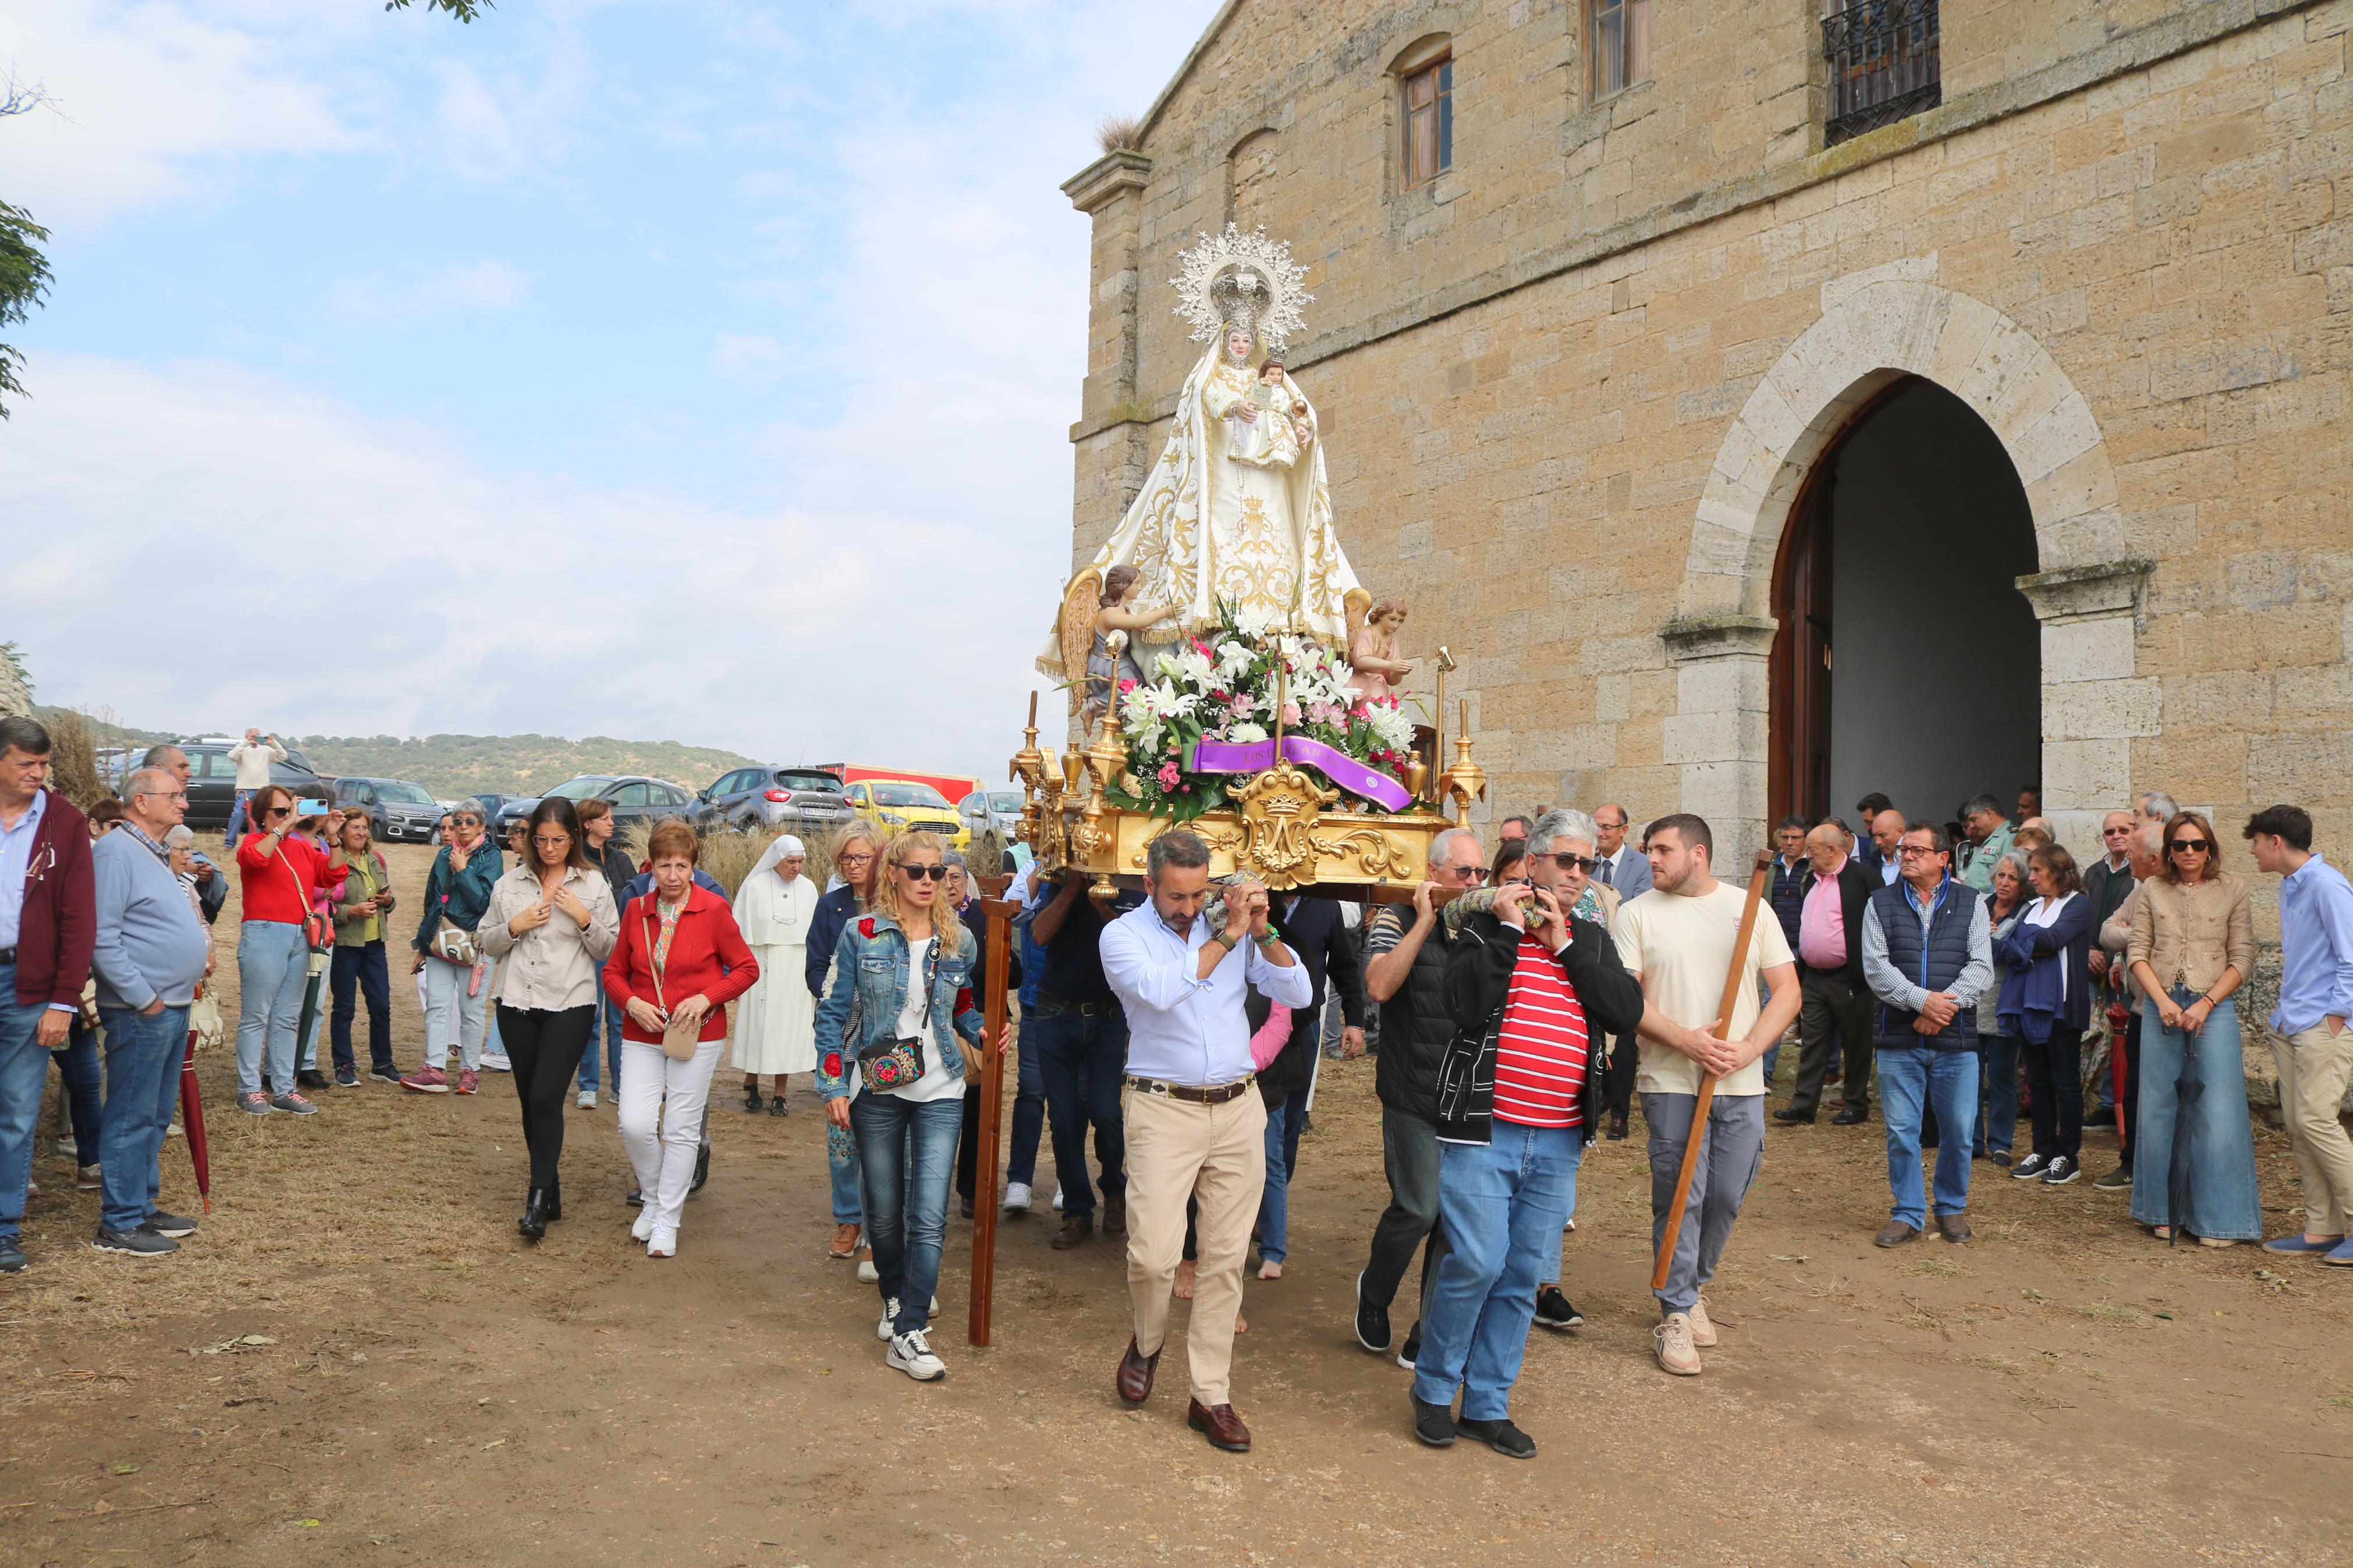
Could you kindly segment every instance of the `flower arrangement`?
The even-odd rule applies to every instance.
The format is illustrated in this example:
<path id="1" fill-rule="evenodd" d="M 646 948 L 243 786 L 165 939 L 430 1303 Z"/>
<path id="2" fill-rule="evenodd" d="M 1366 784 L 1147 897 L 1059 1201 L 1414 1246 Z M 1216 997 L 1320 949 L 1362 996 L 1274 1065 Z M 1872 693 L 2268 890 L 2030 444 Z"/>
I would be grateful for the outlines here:
<path id="1" fill-rule="evenodd" d="M 1346 688 L 1353 672 L 1341 656 L 1314 639 L 1271 630 L 1266 616 L 1219 604 L 1219 626 L 1207 636 L 1190 637 L 1155 657 L 1144 681 L 1121 681 L 1118 726 L 1129 751 L 1127 775 L 1108 793 L 1114 804 L 1184 822 L 1229 805 L 1226 784 L 1240 775 L 1188 771 L 1193 747 L 1202 742 L 1260 742 L 1273 737 L 1279 695 L 1288 700 L 1281 718 L 1282 730 L 1325 743 L 1404 783 L 1412 757 L 1414 725 L 1393 695 L 1372 698 Z M 1347 809 L 1377 812 L 1383 807 L 1346 792 Z"/>

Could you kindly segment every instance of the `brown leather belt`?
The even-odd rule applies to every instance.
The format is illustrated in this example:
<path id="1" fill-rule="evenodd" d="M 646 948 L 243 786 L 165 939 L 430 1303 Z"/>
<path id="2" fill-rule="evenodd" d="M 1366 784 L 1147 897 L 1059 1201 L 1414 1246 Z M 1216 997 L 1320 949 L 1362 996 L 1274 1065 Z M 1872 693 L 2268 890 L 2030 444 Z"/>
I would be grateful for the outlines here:
<path id="1" fill-rule="evenodd" d="M 1173 1084 L 1166 1081 L 1130 1075 L 1125 1077 L 1126 1084 L 1140 1092 L 1162 1096 L 1190 1103 L 1215 1105 L 1230 1102 L 1255 1086 L 1255 1073 L 1241 1079 L 1220 1085 L 1203 1087 Z"/>

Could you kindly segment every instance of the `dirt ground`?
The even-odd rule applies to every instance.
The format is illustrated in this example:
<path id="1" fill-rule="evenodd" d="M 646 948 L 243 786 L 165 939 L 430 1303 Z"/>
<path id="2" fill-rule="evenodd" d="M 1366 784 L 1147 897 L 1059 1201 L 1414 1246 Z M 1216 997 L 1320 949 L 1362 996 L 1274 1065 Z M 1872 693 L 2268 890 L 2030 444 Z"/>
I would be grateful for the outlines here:
<path id="1" fill-rule="evenodd" d="M 22 1564 L 547 1563 L 1145 1563 L 1207 1554 L 1227 1563 L 2152 1563 L 2324 1561 L 2353 1521 L 2353 1279 L 2236 1249 L 2163 1249 L 2128 1222 L 2124 1194 L 2014 1184 L 1978 1165 L 1973 1244 L 1872 1247 L 1886 1203 L 1879 1127 L 1778 1129 L 1711 1299 L 1724 1338 L 1698 1380 L 1668 1379 L 1651 1363 L 1641 1135 L 1588 1155 L 1567 1282 L 1588 1327 L 1533 1336 L 1513 1410 L 1542 1451 L 1520 1464 L 1468 1444 L 1433 1453 L 1409 1436 L 1406 1373 L 1354 1344 L 1351 1288 L 1385 1194 L 1370 1063 L 1328 1065 L 1294 1186 L 1288 1277 L 1250 1286 L 1234 1384 L 1257 1450 L 1219 1455 L 1183 1426 L 1182 1312 L 1154 1402 L 1130 1414 L 1110 1389 L 1126 1331 L 1122 1258 L 1113 1244 L 1052 1253 L 1046 1211 L 1002 1228 L 994 1349 L 965 1344 L 969 1226 L 952 1219 L 937 1342 L 951 1375 L 923 1387 L 882 1366 L 874 1291 L 831 1261 L 820 1112 L 805 1089 L 784 1121 L 744 1116 L 723 1068 L 712 1181 L 688 1209 L 678 1258 L 657 1263 L 628 1239 L 627 1170 L 609 1107 L 569 1112 L 565 1219 L 535 1248 L 514 1233 L 524 1175 L 511 1080 L 491 1073 L 479 1098 L 424 1097 L 380 1085 L 323 1093 L 320 1117 L 250 1119 L 231 1109 L 231 1052 L 203 1060 L 213 1160 L 212 1212 L 177 1257 L 154 1262 L 90 1251 L 97 1205 L 44 1139 L 26 1232 L 32 1269 L 0 1283 L 0 1561 Z M 2284 1141 L 2258 1131 L 2268 1226 L 2290 1227 L 2297 1197 Z M 404 1068 L 420 1059 L 417 994 L 395 977 L 396 1041 Z M 185 1145 L 167 1143 L 165 1206 L 195 1211 Z M 429 852 L 395 847 L 387 857 L 413 897 Z M 2114 1138 L 2094 1134 L 2085 1163 L 2106 1170 Z"/>

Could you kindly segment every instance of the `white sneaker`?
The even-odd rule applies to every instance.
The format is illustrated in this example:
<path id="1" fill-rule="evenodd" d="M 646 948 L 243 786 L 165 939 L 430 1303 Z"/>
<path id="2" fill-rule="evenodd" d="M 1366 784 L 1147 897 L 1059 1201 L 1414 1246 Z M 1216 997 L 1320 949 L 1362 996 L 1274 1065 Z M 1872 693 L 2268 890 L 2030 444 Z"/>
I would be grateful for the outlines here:
<path id="1" fill-rule="evenodd" d="M 630 1234 L 633 1239 L 642 1243 L 650 1239 L 654 1230 L 654 1221 L 652 1209 L 649 1206 L 641 1207 L 631 1226 Z"/>
<path id="2" fill-rule="evenodd" d="M 675 1256 L 677 1246 L 677 1229 L 668 1226 L 654 1227 L 648 1247 L 648 1255 L 652 1258 L 670 1258 Z"/>
<path id="3" fill-rule="evenodd" d="M 856 1272 L 857 1280 L 861 1283 L 879 1283 L 879 1272 L 870 1255 L 860 1261 Z"/>
<path id="4" fill-rule="evenodd" d="M 1061 1211 L 1063 1207 L 1063 1193 L 1061 1185 L 1058 1181 L 1051 1201 L 1051 1208 L 1056 1211 Z"/>
<path id="5" fill-rule="evenodd" d="M 895 1319 L 900 1307 L 899 1299 L 892 1298 L 886 1300 L 881 1316 L 878 1323 L 877 1333 L 878 1339 L 888 1342 L 893 1338 Z"/>
<path id="6" fill-rule="evenodd" d="M 1008 1214 L 1025 1214 L 1030 1211 L 1032 1205 L 1032 1187 L 1029 1183 L 1012 1182 L 1008 1184 L 1003 1205 L 1003 1211 Z"/>
<path id="7" fill-rule="evenodd" d="M 504 1053 L 494 1053 L 485 1051 L 480 1058 L 480 1068 L 503 1072 L 512 1072 L 511 1058 Z"/>
<path id="8" fill-rule="evenodd" d="M 596 1109 L 597 1102 L 597 1091 L 594 1089 L 582 1089 L 577 1096 L 576 1104 L 579 1109 Z"/>
<path id="9" fill-rule="evenodd" d="M 886 1352 L 886 1363 L 917 1381 L 933 1381 L 944 1376 L 946 1370 L 944 1362 L 930 1350 L 926 1331 L 913 1331 L 890 1337 L 890 1347 Z"/>
<path id="10" fill-rule="evenodd" d="M 1695 1299 L 1695 1303 L 1687 1315 L 1690 1323 L 1692 1342 L 1696 1348 L 1714 1348 L 1718 1342 L 1717 1334 L 1706 1310 L 1704 1296 Z"/>
<path id="11" fill-rule="evenodd" d="M 1666 1372 L 1680 1376 L 1698 1375 L 1703 1370 L 1701 1360 L 1693 1343 L 1692 1324 L 1688 1314 L 1677 1313 L 1671 1315 L 1654 1329 L 1655 1352 L 1659 1365 Z"/>

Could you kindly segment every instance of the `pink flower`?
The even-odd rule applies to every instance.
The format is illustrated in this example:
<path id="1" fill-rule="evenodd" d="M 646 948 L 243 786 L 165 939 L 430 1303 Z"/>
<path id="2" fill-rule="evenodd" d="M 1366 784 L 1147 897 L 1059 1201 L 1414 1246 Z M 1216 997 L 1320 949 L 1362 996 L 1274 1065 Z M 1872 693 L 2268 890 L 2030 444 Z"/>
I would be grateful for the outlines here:
<path id="1" fill-rule="evenodd" d="M 1163 790 L 1173 790 L 1179 782 L 1181 774 L 1175 762 L 1165 763 L 1158 770 L 1155 775 Z"/>
<path id="2" fill-rule="evenodd" d="M 1124 694 L 1131 692 L 1136 689 L 1139 683 L 1136 679 L 1130 678 L 1122 679 L 1119 683 L 1119 689 Z"/>
<path id="3" fill-rule="evenodd" d="M 1282 714 L 1283 721 L 1286 725 L 1296 726 L 1302 722 L 1302 713 L 1298 703 L 1293 702 L 1284 704 Z"/>

